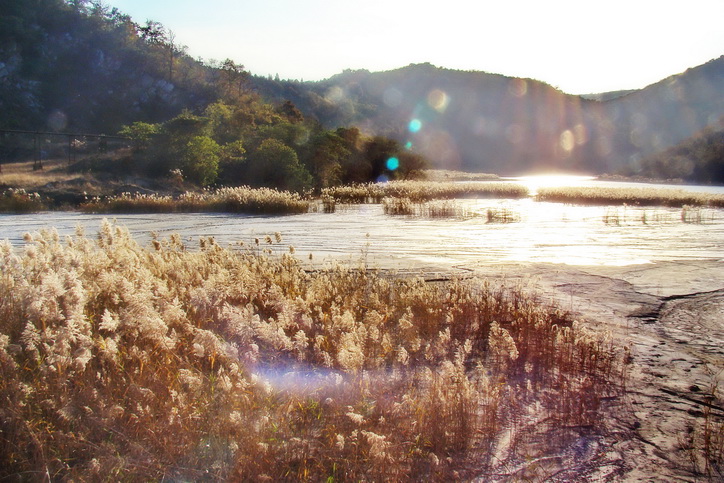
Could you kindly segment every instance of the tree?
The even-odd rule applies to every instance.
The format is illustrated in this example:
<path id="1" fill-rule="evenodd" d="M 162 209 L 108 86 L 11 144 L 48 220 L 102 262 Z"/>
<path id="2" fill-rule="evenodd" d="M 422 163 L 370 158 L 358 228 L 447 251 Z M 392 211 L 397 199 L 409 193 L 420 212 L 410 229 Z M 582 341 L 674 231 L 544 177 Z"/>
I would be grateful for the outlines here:
<path id="1" fill-rule="evenodd" d="M 139 32 L 142 39 L 151 44 L 162 44 L 166 42 L 167 36 L 165 27 L 159 22 L 151 20 L 147 20 L 145 26 L 139 28 Z"/>
<path id="2" fill-rule="evenodd" d="M 244 170 L 246 163 L 246 151 L 241 140 L 237 140 L 221 146 L 219 158 L 219 165 L 221 182 L 233 184 L 244 182 Z"/>
<path id="3" fill-rule="evenodd" d="M 388 168 L 388 162 L 391 158 L 395 158 L 399 155 L 400 147 L 397 141 L 381 136 L 376 136 L 366 142 L 363 151 L 363 155 L 367 163 L 369 163 L 371 169 L 370 173 L 371 181 L 381 180 L 383 175 L 387 175 L 387 179 L 391 178 L 390 174 L 392 170 Z"/>
<path id="4" fill-rule="evenodd" d="M 349 159 L 352 153 L 345 147 L 345 141 L 335 133 L 330 131 L 324 131 L 315 137 L 311 146 L 311 153 L 309 164 L 320 187 L 328 187 L 342 183 L 343 169 L 343 164 L 346 159 Z"/>
<path id="5" fill-rule="evenodd" d="M 140 122 L 135 122 L 130 125 L 126 125 L 119 131 L 119 135 L 127 137 L 132 141 L 135 151 L 138 152 L 142 151 L 148 148 L 153 137 L 159 134 L 161 126 L 157 124 L 152 124 L 138 121 Z"/>
<path id="6" fill-rule="evenodd" d="M 182 158 L 181 167 L 187 179 L 202 186 L 206 186 L 215 182 L 218 176 L 219 164 L 219 155 L 220 149 L 219 145 L 208 136 L 194 136 L 186 144 Z"/>
<path id="7" fill-rule="evenodd" d="M 248 72 L 245 71 L 243 65 L 237 64 L 232 60 L 227 58 L 223 63 L 221 67 L 225 87 L 228 95 L 232 97 L 240 97 L 248 80 L 249 76 Z"/>
<path id="8" fill-rule="evenodd" d="M 312 184 L 312 177 L 304 166 L 300 164 L 296 153 L 293 149 L 276 139 L 265 139 L 249 160 L 249 174 L 251 184 L 299 191 L 310 188 Z"/>
<path id="9" fill-rule="evenodd" d="M 422 155 L 409 151 L 402 151 L 398 156 L 399 162 L 399 166 L 395 173 L 395 179 L 412 179 L 422 177 L 422 171 L 429 167 L 428 161 Z"/>
<path id="10" fill-rule="evenodd" d="M 279 110 L 282 115 L 291 123 L 300 123 L 304 121 L 304 117 L 300 110 L 289 100 L 286 100 L 281 106 Z"/>

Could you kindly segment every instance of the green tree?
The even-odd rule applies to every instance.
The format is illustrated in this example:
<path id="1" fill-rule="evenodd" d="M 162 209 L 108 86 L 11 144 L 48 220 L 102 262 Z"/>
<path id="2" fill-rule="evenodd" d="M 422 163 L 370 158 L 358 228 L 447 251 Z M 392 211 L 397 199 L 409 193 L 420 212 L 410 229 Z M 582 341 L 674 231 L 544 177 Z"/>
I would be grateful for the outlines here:
<path id="1" fill-rule="evenodd" d="M 391 171 L 388 167 L 388 161 L 392 158 L 398 158 L 400 151 L 400 147 L 397 141 L 381 136 L 376 136 L 365 143 L 363 153 L 364 158 L 370 167 L 370 177 L 372 181 L 380 179 L 385 175 L 388 179 L 394 177 Z"/>
<path id="2" fill-rule="evenodd" d="M 220 147 L 214 140 L 207 136 L 194 136 L 186 144 L 181 160 L 181 167 L 187 179 L 202 186 L 206 186 L 215 182 L 218 176 L 219 166 L 219 157 Z"/>
<path id="3" fill-rule="evenodd" d="M 244 181 L 246 162 L 246 151 L 241 140 L 237 140 L 221 146 L 219 159 L 220 179 L 222 183 L 235 184 L 243 183 Z"/>
<path id="4" fill-rule="evenodd" d="M 300 191 L 311 187 L 313 179 L 304 166 L 300 164 L 296 152 L 290 147 L 275 139 L 265 139 L 250 158 L 248 175 L 250 184 Z"/>
<path id="5" fill-rule="evenodd" d="M 140 122 L 135 122 L 130 125 L 126 125 L 119 131 L 119 135 L 127 137 L 132 141 L 135 151 L 139 152 L 148 148 L 153 138 L 159 134 L 161 130 L 161 126 L 157 124 L 153 124 L 139 121 Z"/>
<path id="6" fill-rule="evenodd" d="M 318 186 L 322 188 L 340 184 L 343 176 L 343 164 L 345 160 L 349 159 L 352 153 L 346 148 L 344 140 L 334 132 L 330 131 L 324 131 L 315 137 L 311 145 L 309 164 L 315 177 Z"/>

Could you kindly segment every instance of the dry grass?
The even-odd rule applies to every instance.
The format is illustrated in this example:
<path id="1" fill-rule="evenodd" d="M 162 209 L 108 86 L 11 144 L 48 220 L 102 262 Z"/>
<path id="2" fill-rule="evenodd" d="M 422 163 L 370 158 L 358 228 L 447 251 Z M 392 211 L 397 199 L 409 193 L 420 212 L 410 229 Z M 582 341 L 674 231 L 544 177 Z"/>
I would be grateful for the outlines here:
<path id="1" fill-rule="evenodd" d="M 459 181 L 492 181 L 501 179 L 498 175 L 486 173 L 471 173 L 459 171 L 436 169 L 438 170 L 425 170 L 424 174 L 427 180 L 440 182 Z"/>
<path id="2" fill-rule="evenodd" d="M 695 206 L 705 206 L 724 207 L 724 195 L 718 194 L 688 192 L 681 190 L 658 188 L 611 188 L 589 187 L 557 187 L 553 188 L 542 188 L 538 190 L 537 199 L 541 201 L 548 201 L 578 204 L 588 204 L 593 205 L 604 204 L 619 205 L 624 204 L 646 206 L 659 206 L 682 207 L 686 205 Z"/>
<path id="3" fill-rule="evenodd" d="M 338 265 L 308 274 L 292 255 L 270 256 L 260 249 L 230 251 L 204 239 L 200 249 L 188 250 L 177 236 L 154 241 L 150 248 L 139 247 L 124 228 L 105 222 L 96 237 L 79 233 L 62 241 L 53 230 L 27 237 L 21 249 L 0 242 L 0 421 L 0 478 L 42 480 L 356 480 L 453 480 L 490 474 L 510 462 L 495 460 L 503 441 L 508 441 L 511 457 L 516 458 L 516 441 L 543 436 L 552 452 L 560 442 L 548 434 L 554 429 L 585 433 L 599 424 L 602 399 L 620 394 L 624 369 L 619 351 L 605 334 L 594 334 L 555 308 L 543 305 L 520 287 L 498 286 L 479 280 L 428 283 L 416 278 L 395 278 L 373 271 Z"/>
<path id="4" fill-rule="evenodd" d="M 237 213 L 270 214 L 305 213 L 309 211 L 310 203 L 299 195 L 295 193 L 267 188 L 236 187 L 234 188 L 222 188 L 200 192 L 188 192 L 177 197 L 169 196 L 125 193 L 121 195 L 102 198 L 94 198 L 81 206 L 81 210 L 88 212 L 101 213 L 144 213 L 167 212 L 214 212 Z"/>
<path id="5" fill-rule="evenodd" d="M 67 160 L 57 159 L 51 160 L 43 160 L 43 170 L 33 170 L 34 161 L 7 163 L 3 163 L 1 167 L 0 178 L 0 185 L 5 185 L 25 189 L 29 191 L 38 189 L 40 187 L 53 182 L 65 182 L 79 177 L 78 173 L 69 173 L 67 170 Z"/>
<path id="6" fill-rule="evenodd" d="M 459 182 L 411 181 L 395 181 L 382 184 L 366 184 L 327 188 L 323 191 L 323 195 L 330 197 L 341 203 L 381 203 L 385 197 L 406 198 L 416 203 L 427 201 L 463 198 L 509 198 L 516 199 L 528 196 L 528 189 L 523 186 L 511 183 L 499 182 Z"/>
<path id="7" fill-rule="evenodd" d="M 0 213 L 28 213 L 46 210 L 48 208 L 38 193 L 29 193 L 22 189 L 16 189 L 10 188 L 0 193 Z"/>

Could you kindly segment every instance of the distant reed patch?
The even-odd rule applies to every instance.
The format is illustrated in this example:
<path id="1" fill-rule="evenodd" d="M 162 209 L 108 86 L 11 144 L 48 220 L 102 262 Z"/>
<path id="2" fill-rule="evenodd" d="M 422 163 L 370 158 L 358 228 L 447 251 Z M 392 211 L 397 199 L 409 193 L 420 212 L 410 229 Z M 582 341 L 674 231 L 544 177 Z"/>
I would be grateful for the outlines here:
<path id="1" fill-rule="evenodd" d="M 682 190 L 659 188 L 612 188 L 590 187 L 555 187 L 553 188 L 540 188 L 536 197 L 538 201 L 547 201 L 579 204 L 600 205 L 598 204 L 654 206 L 682 207 L 686 205 L 693 206 L 701 206 L 724 207 L 724 194 L 698 193 Z"/>
<path id="2" fill-rule="evenodd" d="M 96 213 L 147 213 L 170 212 L 212 212 L 266 214 L 282 214 L 305 213 L 309 210 L 310 202 L 296 193 L 268 188 L 235 187 L 231 188 L 221 188 L 199 192 L 188 192 L 176 197 L 153 194 L 125 193 L 118 196 L 95 198 L 81 205 L 81 210 Z"/>

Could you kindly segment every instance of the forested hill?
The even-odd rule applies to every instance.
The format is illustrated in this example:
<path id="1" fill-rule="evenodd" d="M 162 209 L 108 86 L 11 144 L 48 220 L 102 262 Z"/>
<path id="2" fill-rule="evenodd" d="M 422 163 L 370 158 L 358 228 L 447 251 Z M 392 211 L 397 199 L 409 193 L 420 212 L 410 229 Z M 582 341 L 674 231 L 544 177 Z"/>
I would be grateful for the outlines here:
<path id="1" fill-rule="evenodd" d="M 223 86 L 222 70 L 207 66 L 185 54 L 185 48 L 175 43 L 173 34 L 154 21 L 140 26 L 116 9 L 80 1 L 44 0 L 5 0 L 0 3 L 0 128 L 84 131 L 98 133 L 115 133 L 122 125 L 135 121 L 162 121 L 180 113 L 185 108 L 197 111 L 217 99 Z"/>
<path id="2" fill-rule="evenodd" d="M 615 172 L 635 166 L 641 158 L 673 145 L 716 122 L 724 113 L 724 56 L 640 90 L 591 96 L 568 95 L 542 82 L 479 72 L 456 71 L 425 64 L 417 64 L 386 72 L 348 71 L 321 82 L 301 84 L 254 79 L 266 95 L 288 98 L 309 115 L 313 114 L 328 126 L 347 123 L 413 143 L 430 159 L 444 167 L 503 173 L 517 173 L 538 169 L 574 170 L 594 173 Z M 409 132 L 410 122 L 414 119 L 420 120 L 419 131 Z"/>
<path id="3" fill-rule="evenodd" d="M 647 177 L 663 179 L 676 178 L 696 183 L 715 184 L 724 185 L 724 116 L 718 124 L 719 128 L 709 127 L 702 131 L 674 146 L 645 158 L 638 166 L 632 166 L 627 174 L 635 174 Z"/>

